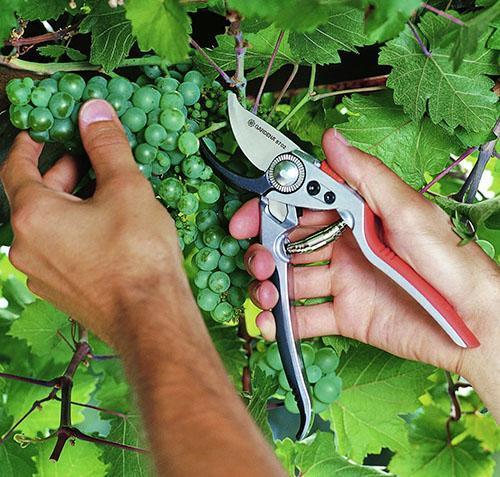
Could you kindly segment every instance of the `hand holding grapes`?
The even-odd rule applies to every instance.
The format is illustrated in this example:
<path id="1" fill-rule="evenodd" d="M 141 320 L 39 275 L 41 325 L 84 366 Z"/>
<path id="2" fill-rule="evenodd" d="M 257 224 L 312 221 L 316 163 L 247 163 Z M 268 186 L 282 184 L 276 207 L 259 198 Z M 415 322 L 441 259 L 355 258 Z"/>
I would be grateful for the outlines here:
<path id="1" fill-rule="evenodd" d="M 311 254 L 293 256 L 295 292 L 295 299 L 333 296 L 333 302 L 295 308 L 302 338 L 338 334 L 369 343 L 399 356 L 432 364 L 463 375 L 475 384 L 485 400 L 492 399 L 491 410 L 495 413 L 493 404 L 495 384 L 491 378 L 483 375 L 483 364 L 488 361 L 490 368 L 496 364 L 497 373 L 490 371 L 491 376 L 499 376 L 500 363 L 493 348 L 500 338 L 494 317 L 499 305 L 497 294 L 500 277 L 494 263 L 473 243 L 458 247 L 459 238 L 452 232 L 448 218 L 441 210 L 408 186 L 378 160 L 348 145 L 343 137 L 331 129 L 324 135 L 323 146 L 331 167 L 343 176 L 349 184 L 360 191 L 376 214 L 382 219 L 388 245 L 437 288 L 458 311 L 482 343 L 479 349 L 467 350 L 457 347 L 415 301 L 394 283 L 367 262 L 350 234 L 346 233 L 339 241 Z M 264 337 L 272 340 L 276 331 L 271 311 L 278 299 L 277 290 L 269 280 L 274 268 L 272 256 L 261 244 L 254 244 L 246 251 L 245 260 L 249 271 L 257 280 L 250 285 L 251 299 L 263 310 L 257 318 L 257 323 Z M 254 199 L 245 204 L 233 217 L 230 226 L 231 234 L 238 239 L 258 236 L 260 226 L 258 201 Z M 297 234 L 300 238 L 338 219 L 335 212 L 304 211 Z M 299 266 L 325 260 L 331 261 L 328 265 Z"/>

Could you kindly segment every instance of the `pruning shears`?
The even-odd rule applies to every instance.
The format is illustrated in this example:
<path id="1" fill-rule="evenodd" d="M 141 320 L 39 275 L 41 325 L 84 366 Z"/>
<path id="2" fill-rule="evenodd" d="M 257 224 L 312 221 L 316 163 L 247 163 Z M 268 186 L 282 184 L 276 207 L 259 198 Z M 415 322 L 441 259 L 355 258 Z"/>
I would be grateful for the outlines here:
<path id="1" fill-rule="evenodd" d="M 298 338 L 298 324 L 295 319 L 291 303 L 293 296 L 292 270 L 290 264 L 291 254 L 311 252 L 339 238 L 345 228 L 349 228 L 367 260 L 393 280 L 415 299 L 432 317 L 457 345 L 468 348 L 477 347 L 479 342 L 454 309 L 441 294 L 383 242 L 383 230 L 379 220 L 360 195 L 347 184 L 344 179 L 334 172 L 325 161 L 320 161 L 303 150 L 286 136 L 265 121 L 245 109 L 239 102 L 234 93 L 228 93 L 228 114 L 234 136 L 240 148 L 248 160 L 263 173 L 257 178 L 244 177 L 233 172 L 220 163 L 202 140 L 201 150 L 206 162 L 220 178 L 238 188 L 260 195 L 261 231 L 260 242 L 271 252 L 277 266 L 271 279 L 279 293 L 279 301 L 272 311 L 276 322 L 276 338 L 280 355 L 288 382 L 296 399 L 300 414 L 300 427 L 296 437 L 300 440 L 306 437 L 312 424 L 312 401 L 306 378 Z M 301 208 L 317 210 L 337 210 L 341 220 L 298 242 L 290 242 L 289 233 L 298 226 Z"/>

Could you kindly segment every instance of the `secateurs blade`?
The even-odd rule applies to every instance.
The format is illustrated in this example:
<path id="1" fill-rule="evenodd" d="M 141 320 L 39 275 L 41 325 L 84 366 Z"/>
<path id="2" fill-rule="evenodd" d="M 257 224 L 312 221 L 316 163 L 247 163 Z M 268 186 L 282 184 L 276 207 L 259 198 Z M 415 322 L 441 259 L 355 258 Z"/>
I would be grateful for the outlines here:
<path id="1" fill-rule="evenodd" d="M 302 439 L 306 437 L 312 424 L 312 401 L 305 374 L 298 338 L 299 324 L 294 317 L 292 272 L 290 264 L 291 254 L 309 252 L 337 239 L 345 228 L 349 228 L 367 260 L 393 280 L 415 299 L 432 317 L 457 345 L 464 347 L 476 347 L 480 343 L 446 299 L 431 285 L 384 243 L 381 223 L 360 195 L 329 167 L 326 161 L 320 161 L 303 150 L 286 136 L 265 121 L 251 113 L 241 106 L 235 94 L 228 93 L 228 108 L 230 123 L 237 143 L 248 160 L 263 173 L 257 178 L 244 177 L 231 171 L 219 162 L 202 140 L 201 148 L 204 158 L 217 175 L 234 186 L 260 195 L 261 225 L 260 241 L 271 253 L 276 263 L 276 269 L 271 279 L 279 291 L 279 301 L 272 311 L 276 322 L 276 340 L 286 376 L 297 402 L 301 420 L 297 438 Z M 298 225 L 298 211 L 302 208 L 317 210 L 336 210 L 341 217 L 340 221 L 301 241 L 290 243 L 289 235 Z"/>

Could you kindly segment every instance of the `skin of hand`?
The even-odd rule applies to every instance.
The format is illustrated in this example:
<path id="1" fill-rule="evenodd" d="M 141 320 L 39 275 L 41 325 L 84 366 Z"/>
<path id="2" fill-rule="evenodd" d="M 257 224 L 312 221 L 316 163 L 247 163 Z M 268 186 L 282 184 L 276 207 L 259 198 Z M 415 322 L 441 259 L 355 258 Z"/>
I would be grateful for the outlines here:
<path id="1" fill-rule="evenodd" d="M 382 221 L 385 240 L 390 247 L 438 290 L 454 307 L 481 342 L 481 346 L 472 350 L 457 347 L 438 325 L 408 294 L 365 259 L 349 231 L 338 241 L 310 254 L 292 256 L 295 299 L 333 296 L 333 302 L 295 308 L 301 338 L 329 335 L 342 335 L 367 343 L 404 358 L 425 362 L 459 374 L 472 383 L 496 419 L 500 422 L 500 355 L 497 350 L 500 340 L 500 301 L 498 291 L 500 287 L 499 269 L 474 242 L 458 247 L 460 239 L 452 230 L 449 218 L 444 212 L 406 184 L 379 160 L 349 145 L 345 138 L 335 130 L 328 130 L 323 137 L 323 148 L 329 165 L 363 196 L 370 207 Z M 269 279 L 275 269 L 272 254 L 260 244 L 252 244 L 245 254 L 246 267 L 255 280 L 250 287 L 250 294 L 254 303 L 263 310 L 257 317 L 257 324 L 266 339 L 275 339 L 275 324 L 271 309 L 277 304 L 278 292 Z M 230 222 L 230 233 L 239 239 L 259 236 L 260 216 L 258 200 L 252 199 L 241 207 Z M 301 218 L 299 228 L 291 235 L 292 240 L 304 237 L 338 219 L 336 212 L 305 210 Z M 302 266 L 320 261 L 329 261 L 328 265 Z"/>
<path id="2" fill-rule="evenodd" d="M 282 468 L 238 397 L 216 352 L 194 300 L 182 264 L 182 257 L 173 220 L 155 198 L 150 185 L 137 168 L 125 134 L 113 109 L 106 101 L 92 100 L 82 106 L 79 118 L 81 137 L 96 175 L 96 189 L 92 197 L 84 200 L 71 195 L 81 177 L 80 162 L 69 155 L 64 156 L 42 177 L 37 166 L 43 146 L 35 142 L 24 132 L 19 134 L 0 173 L 11 207 L 11 222 L 15 236 L 10 252 L 11 262 L 27 275 L 29 288 L 37 295 L 51 302 L 115 347 L 122 355 L 127 372 L 136 390 L 158 474 L 171 476 L 198 475 L 284 476 Z"/>

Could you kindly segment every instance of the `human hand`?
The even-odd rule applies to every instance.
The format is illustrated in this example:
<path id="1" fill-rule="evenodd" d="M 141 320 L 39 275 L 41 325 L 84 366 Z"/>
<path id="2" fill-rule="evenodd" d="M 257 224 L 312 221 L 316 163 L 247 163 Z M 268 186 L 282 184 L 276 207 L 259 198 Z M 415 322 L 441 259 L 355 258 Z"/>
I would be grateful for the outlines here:
<path id="1" fill-rule="evenodd" d="M 295 299 L 333 296 L 333 302 L 295 308 L 301 337 L 309 337 L 338 334 L 365 342 L 402 357 L 432 364 L 472 378 L 480 366 L 480 361 L 493 354 L 494 343 L 498 341 L 498 329 L 493 318 L 499 306 L 497 295 L 500 274 L 494 264 L 474 242 L 458 247 L 459 238 L 452 232 L 448 215 L 411 188 L 377 159 L 348 145 L 341 135 L 330 129 L 324 136 L 323 147 L 330 166 L 364 197 L 370 207 L 382 220 L 387 244 L 438 290 L 455 308 L 483 344 L 478 350 L 465 350 L 456 346 L 434 321 L 408 294 L 365 259 L 349 231 L 339 241 L 311 254 L 293 256 Z M 248 250 L 245 257 L 248 270 L 257 279 L 250 286 L 251 299 L 263 310 L 271 310 L 277 302 L 278 292 L 269 279 L 274 269 L 273 257 L 261 244 L 254 244 Z M 258 200 L 254 199 L 245 204 L 232 218 L 229 231 L 238 239 L 258 236 L 260 224 Z M 293 239 L 301 238 L 339 218 L 335 212 L 315 212 L 306 210 L 300 220 L 300 226 Z M 273 339 L 275 334 L 274 320 L 271 311 L 262 311 L 257 318 L 257 323 L 265 339 Z M 303 267 L 299 266 L 325 260 L 331 261 L 328 265 Z"/>
<path id="2" fill-rule="evenodd" d="M 103 101 L 93 100 L 84 104 L 80 112 L 79 123 L 82 140 L 96 174 L 96 190 L 91 198 L 84 200 L 71 195 L 80 178 L 78 159 L 65 154 L 42 178 L 37 166 L 43 146 L 35 142 L 24 132 L 19 134 L 1 171 L 1 176 L 11 207 L 11 221 L 15 237 L 10 252 L 11 262 L 28 276 L 28 286 L 37 295 L 51 302 L 113 345 L 116 328 L 120 327 L 119 317 L 131 300 L 150 300 L 173 275 L 179 287 L 188 287 L 187 280 L 182 272 L 182 261 L 174 224 L 168 213 L 156 200 L 150 185 L 137 168 L 124 131 L 112 107 Z"/>

